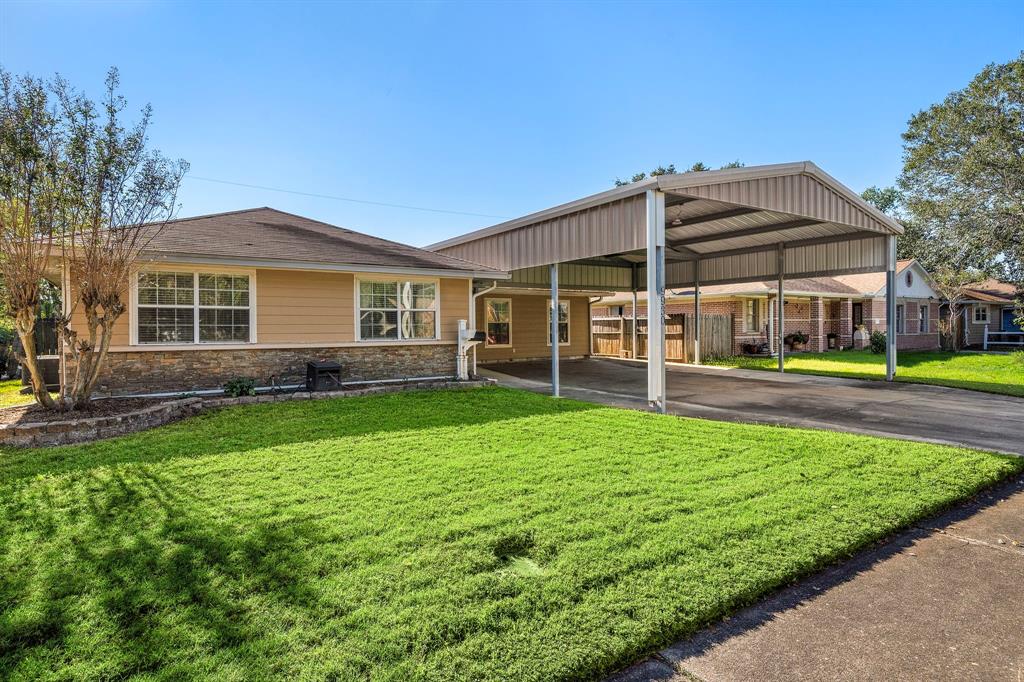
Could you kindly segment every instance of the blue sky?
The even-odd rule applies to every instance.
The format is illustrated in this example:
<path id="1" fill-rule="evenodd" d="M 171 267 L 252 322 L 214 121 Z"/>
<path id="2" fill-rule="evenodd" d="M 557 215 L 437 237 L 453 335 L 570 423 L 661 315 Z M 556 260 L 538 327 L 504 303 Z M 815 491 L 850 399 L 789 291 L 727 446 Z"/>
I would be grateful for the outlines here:
<path id="1" fill-rule="evenodd" d="M 110 2 L 53 3 L 0 1 L 0 63 L 10 71 L 44 76 L 59 72 L 86 91 L 98 95 L 107 66 L 120 67 L 124 93 L 134 107 L 150 102 L 154 108 L 153 145 L 193 165 L 180 193 L 182 216 L 268 205 L 418 246 L 496 222 L 501 218 L 426 212 L 287 194 L 199 180 L 203 178 L 389 203 L 513 217 L 611 187 L 616 177 L 670 163 L 684 167 L 699 159 L 714 167 L 738 159 L 749 165 L 810 159 L 857 191 L 894 182 L 901 166 L 901 134 L 910 115 L 962 87 L 987 63 L 1011 60 L 1024 48 L 1024 3 L 510 3 L 266 3 Z"/>

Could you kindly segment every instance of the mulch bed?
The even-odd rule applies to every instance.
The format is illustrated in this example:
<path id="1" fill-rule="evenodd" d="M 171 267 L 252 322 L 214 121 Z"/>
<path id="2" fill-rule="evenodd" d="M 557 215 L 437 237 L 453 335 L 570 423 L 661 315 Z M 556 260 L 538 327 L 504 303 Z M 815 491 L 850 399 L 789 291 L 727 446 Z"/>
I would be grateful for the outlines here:
<path id="1" fill-rule="evenodd" d="M 46 409 L 34 404 L 4 408 L 0 409 L 0 424 L 37 423 L 45 423 L 114 416 L 136 411 L 155 404 L 172 400 L 171 398 L 115 398 L 94 400 L 86 409 L 67 411 L 59 411 Z"/>

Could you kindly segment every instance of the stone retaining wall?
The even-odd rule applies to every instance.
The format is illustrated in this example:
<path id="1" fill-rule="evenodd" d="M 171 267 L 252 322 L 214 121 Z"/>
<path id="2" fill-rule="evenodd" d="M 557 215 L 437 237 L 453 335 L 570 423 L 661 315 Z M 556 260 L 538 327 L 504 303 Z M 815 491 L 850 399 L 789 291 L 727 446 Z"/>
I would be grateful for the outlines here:
<path id="1" fill-rule="evenodd" d="M 66 421 L 7 424 L 0 425 L 0 445 L 28 447 L 63 445 L 119 436 L 147 429 L 198 413 L 203 409 L 203 399 L 196 397 L 190 397 L 157 404 L 132 412 L 121 415 L 74 419 Z"/>
<path id="2" fill-rule="evenodd" d="M 252 377 L 260 387 L 273 385 L 271 378 L 280 385 L 305 384 L 306 362 L 313 360 L 334 360 L 341 363 L 343 381 L 368 381 L 428 377 L 454 377 L 456 373 L 456 346 L 451 344 L 411 344 L 357 347 L 229 350 L 210 347 L 194 350 L 159 350 L 111 352 L 103 366 L 96 388 L 96 395 L 111 396 L 160 392 L 184 392 L 222 388 L 228 380 L 238 377 Z"/>

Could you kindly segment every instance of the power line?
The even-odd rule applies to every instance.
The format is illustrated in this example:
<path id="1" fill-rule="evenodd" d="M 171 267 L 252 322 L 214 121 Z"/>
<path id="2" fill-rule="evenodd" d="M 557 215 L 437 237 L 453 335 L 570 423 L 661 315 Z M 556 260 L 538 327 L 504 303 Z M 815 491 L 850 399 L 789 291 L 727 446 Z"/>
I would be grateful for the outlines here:
<path id="1" fill-rule="evenodd" d="M 394 208 L 444 214 L 501 219 L 508 219 L 507 216 L 441 209 L 368 200 L 292 190 L 223 180 L 192 175 L 186 175 L 184 179 L 189 179 L 261 190 L 277 192 L 309 197 Z"/>

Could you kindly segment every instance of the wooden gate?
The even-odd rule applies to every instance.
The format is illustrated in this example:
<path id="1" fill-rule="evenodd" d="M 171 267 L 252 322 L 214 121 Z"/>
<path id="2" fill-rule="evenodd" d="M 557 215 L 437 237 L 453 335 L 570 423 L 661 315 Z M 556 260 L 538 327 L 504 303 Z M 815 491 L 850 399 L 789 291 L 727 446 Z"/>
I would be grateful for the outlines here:
<path id="1" fill-rule="evenodd" d="M 632 344 L 632 318 L 619 316 L 606 317 L 593 317 L 592 322 L 592 342 L 593 354 L 597 356 L 647 358 L 647 320 L 644 315 L 637 318 L 637 351 L 634 355 Z M 694 314 L 672 314 L 666 317 L 666 360 L 678 362 L 691 362 L 694 355 Z M 732 355 L 732 317 L 728 315 L 702 315 L 701 358 L 720 358 Z"/>

